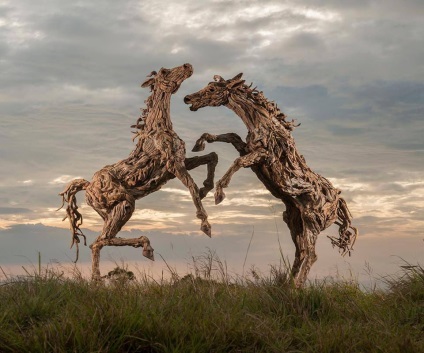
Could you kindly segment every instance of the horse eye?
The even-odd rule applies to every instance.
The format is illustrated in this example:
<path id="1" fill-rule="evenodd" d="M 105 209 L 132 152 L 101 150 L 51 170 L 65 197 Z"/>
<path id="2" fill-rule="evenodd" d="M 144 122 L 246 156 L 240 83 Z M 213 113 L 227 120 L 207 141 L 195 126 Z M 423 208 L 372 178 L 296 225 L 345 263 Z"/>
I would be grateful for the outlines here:
<path id="1" fill-rule="evenodd" d="M 208 90 L 210 92 L 212 92 L 216 89 L 213 87 L 209 87 Z"/>

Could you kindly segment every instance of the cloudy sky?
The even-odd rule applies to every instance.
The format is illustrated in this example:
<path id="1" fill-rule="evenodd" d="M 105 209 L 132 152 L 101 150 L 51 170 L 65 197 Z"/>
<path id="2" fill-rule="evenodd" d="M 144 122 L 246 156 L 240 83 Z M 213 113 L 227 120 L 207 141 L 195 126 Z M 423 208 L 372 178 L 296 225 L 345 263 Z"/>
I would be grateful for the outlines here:
<path id="1" fill-rule="evenodd" d="M 181 101 L 184 96 L 201 88 L 216 74 L 229 78 L 242 71 L 247 82 L 253 82 L 289 116 L 302 124 L 294 133 L 298 148 L 313 169 L 328 178 L 344 193 L 361 234 L 352 258 L 341 258 L 325 236 L 335 234 L 336 229 L 330 228 L 322 233 L 318 242 L 318 259 L 310 278 L 351 273 L 363 279 L 369 266 L 378 275 L 396 272 L 403 260 L 415 263 L 424 259 L 424 49 L 424 4 L 420 1 L 281 1 L 261 0 L 98 1 L 0 0 L 0 266 L 11 274 L 37 261 L 37 252 L 41 251 L 43 262 L 69 263 L 75 255 L 69 248 L 70 236 L 67 223 L 61 221 L 64 211 L 55 212 L 60 203 L 58 194 L 70 179 L 81 176 L 89 180 L 98 169 L 126 157 L 134 146 L 130 127 L 135 121 L 149 92 L 139 86 L 150 71 L 191 62 L 195 72 L 172 98 L 171 114 L 175 130 L 186 143 L 189 157 L 195 140 L 204 132 L 218 133 L 235 132 L 245 137 L 246 130 L 240 119 L 225 107 L 202 109 L 194 113 Z M 280 260 L 279 243 L 284 255 L 292 259 L 295 252 L 287 228 L 282 220 L 283 204 L 270 195 L 250 170 L 246 169 L 236 173 L 222 205 L 215 206 L 211 194 L 203 201 L 213 228 L 212 240 L 201 234 L 189 193 L 178 180 L 172 180 L 159 191 L 137 202 L 137 210 L 121 235 L 127 237 L 149 236 L 158 256 L 154 264 L 141 257 L 141 251 L 134 249 L 103 249 L 103 269 L 120 260 L 158 274 L 166 267 L 159 254 L 173 267 L 183 271 L 190 267 L 191 259 L 211 249 L 227 262 L 229 271 L 239 272 L 254 265 L 265 273 Z M 84 228 L 90 243 L 102 227 L 101 218 L 85 204 L 82 192 L 78 197 L 85 220 Z M 230 145 L 210 144 L 205 152 L 216 151 L 221 159 L 215 177 L 220 178 L 238 155 Z M 88 266 L 90 252 L 88 248 L 81 248 L 81 267 Z M 199 184 L 207 170 L 201 168 L 191 173 Z"/>

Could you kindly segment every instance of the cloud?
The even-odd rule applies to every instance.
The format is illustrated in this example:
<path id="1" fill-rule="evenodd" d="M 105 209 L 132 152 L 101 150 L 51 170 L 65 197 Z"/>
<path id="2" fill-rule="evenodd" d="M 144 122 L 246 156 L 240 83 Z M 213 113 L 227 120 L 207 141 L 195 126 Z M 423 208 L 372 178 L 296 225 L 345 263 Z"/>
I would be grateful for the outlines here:
<path id="1" fill-rule="evenodd" d="M 60 184 L 65 184 L 70 182 L 75 179 L 80 178 L 82 177 L 67 175 L 62 175 L 58 177 L 50 181 L 49 180 L 49 184 L 55 185 Z"/>
<path id="2" fill-rule="evenodd" d="M 30 209 L 15 207 L 0 207 L 0 214 L 6 215 L 13 214 L 31 213 L 33 211 Z"/>
<path id="3" fill-rule="evenodd" d="M 420 70 L 424 58 L 421 46 L 424 30 L 420 16 L 422 5 L 420 1 L 388 2 L 363 1 L 349 2 L 325 1 L 206 1 L 201 4 L 192 0 L 160 2 L 127 0 L 123 2 L 57 3 L 53 1 L 36 2 L 27 0 L 22 2 L 5 1 L 0 7 L 0 67 L 2 74 L 0 93 L 1 124 L 0 135 L 0 205 L 2 212 L 0 226 L 18 231 L 38 222 L 63 229 L 69 226 L 60 220 L 65 213 L 53 211 L 61 204 L 58 194 L 66 183 L 79 176 L 89 180 L 98 169 L 127 157 L 133 148 L 131 129 L 149 92 L 139 87 L 146 74 L 161 67 L 172 67 L 189 61 L 194 67 L 194 74 L 172 98 L 171 115 L 175 131 L 186 141 L 187 156 L 199 155 L 189 151 L 202 132 L 218 133 L 237 132 L 243 139 L 248 133 L 240 118 L 224 107 L 202 109 L 195 113 L 190 112 L 182 100 L 184 96 L 205 86 L 216 73 L 228 78 L 242 71 L 247 82 L 252 81 L 270 99 L 275 100 L 286 114 L 303 124 L 293 132 L 298 149 L 313 170 L 332 180 L 342 191 L 365 237 L 395 236 L 401 239 L 420 232 L 423 224 L 422 164 L 424 127 L 422 123 L 423 77 Z M 272 239 L 276 218 L 287 236 L 287 228 L 280 218 L 284 205 L 271 196 L 249 168 L 237 172 L 226 192 L 227 197 L 222 205 L 214 206 L 213 192 L 203 200 L 216 237 L 249 237 L 253 226 L 259 234 Z M 190 195 L 179 180 L 173 179 L 161 190 L 137 202 L 137 213 L 124 229 L 160 230 L 164 233 L 201 235 Z M 215 143 L 207 145 L 205 153 L 216 151 L 220 157 L 216 172 L 216 182 L 239 155 L 231 145 Z M 99 232 L 104 222 L 85 202 L 81 192 L 78 197 L 85 220 L 83 229 Z M 189 172 L 200 186 L 205 177 L 206 167 Z M 276 244 L 263 241 L 261 247 L 265 253 Z M 29 241 L 19 245 L 26 252 L 36 243 Z M 396 252 L 387 239 L 383 246 Z M 225 243 L 215 243 L 221 249 L 227 248 Z"/>

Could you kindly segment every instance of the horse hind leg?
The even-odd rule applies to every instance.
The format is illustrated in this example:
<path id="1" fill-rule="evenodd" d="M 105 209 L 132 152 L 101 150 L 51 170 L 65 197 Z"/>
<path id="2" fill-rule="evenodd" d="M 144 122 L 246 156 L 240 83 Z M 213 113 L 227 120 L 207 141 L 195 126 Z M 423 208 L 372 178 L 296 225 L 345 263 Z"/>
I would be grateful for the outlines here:
<path id="1" fill-rule="evenodd" d="M 296 249 L 294 262 L 293 262 L 291 274 L 296 288 L 302 287 L 306 281 L 311 268 L 317 259 L 315 248 L 317 238 L 317 234 L 306 226 L 303 221 L 299 210 L 294 207 L 288 207 L 283 216 L 284 220 L 287 224 L 290 230 L 292 238 Z"/>
<path id="2" fill-rule="evenodd" d="M 111 211 L 104 217 L 105 221 L 101 235 L 90 246 L 92 253 L 92 276 L 93 280 L 100 280 L 100 270 L 99 266 L 100 260 L 100 252 L 104 244 L 101 240 L 111 239 L 115 238 L 117 234 L 130 218 L 134 212 L 135 206 L 135 202 L 133 201 L 124 200 L 115 205 Z"/>
<path id="3" fill-rule="evenodd" d="M 214 186 L 214 177 L 216 166 L 218 162 L 218 156 L 214 151 L 206 155 L 193 157 L 185 159 L 185 164 L 186 170 L 191 170 L 198 167 L 198 166 L 206 164 L 207 166 L 207 177 L 203 183 L 203 187 L 199 189 L 199 195 L 202 200 L 208 193 L 208 192 L 212 190 Z"/>
<path id="4" fill-rule="evenodd" d="M 133 201 L 124 200 L 115 205 L 106 217 L 103 229 L 101 234 L 97 239 L 110 239 L 114 238 L 121 229 L 131 217 L 135 209 L 135 202 Z"/>
<path id="5" fill-rule="evenodd" d="M 315 250 L 316 236 L 314 236 L 312 240 L 306 232 L 302 232 L 302 234 L 297 235 L 293 240 L 295 244 L 296 250 L 295 259 L 293 263 L 292 270 L 292 275 L 294 282 L 295 287 L 298 288 L 302 287 L 306 281 L 309 273 L 312 266 L 317 260 L 317 256 Z"/>

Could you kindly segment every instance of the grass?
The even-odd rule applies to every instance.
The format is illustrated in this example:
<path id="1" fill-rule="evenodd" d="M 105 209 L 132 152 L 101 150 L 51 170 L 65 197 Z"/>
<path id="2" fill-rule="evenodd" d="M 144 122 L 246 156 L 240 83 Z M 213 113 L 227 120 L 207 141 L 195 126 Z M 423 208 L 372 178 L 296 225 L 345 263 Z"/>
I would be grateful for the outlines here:
<path id="1" fill-rule="evenodd" d="M 420 266 L 404 266 L 402 275 L 386 279 L 388 289 L 361 291 L 358 283 L 350 281 L 339 282 L 329 281 L 312 284 L 301 290 L 293 289 L 282 268 L 272 268 L 268 277 L 260 276 L 255 272 L 245 278 L 229 278 L 223 263 L 211 253 L 195 260 L 194 273 L 181 277 L 174 272 L 171 279 L 159 283 L 142 275 L 131 281 L 123 270 L 104 283 L 96 284 L 77 276 L 68 279 L 54 271 L 38 269 L 37 273 L 27 277 L 11 278 L 0 286 L 0 352 L 239 352 L 424 352 L 424 269 Z"/>

